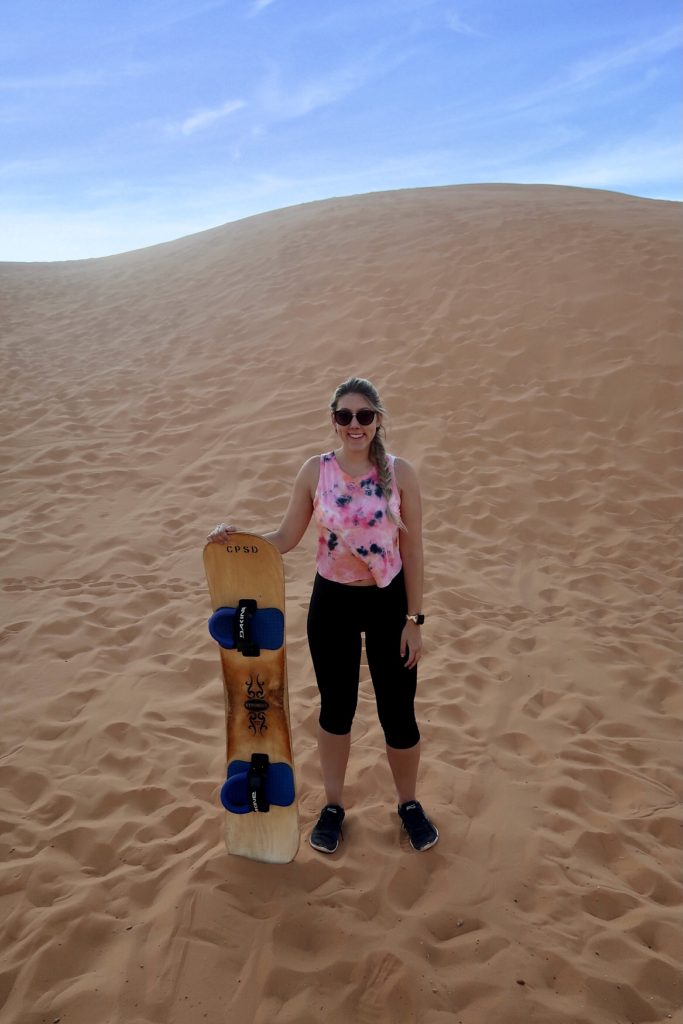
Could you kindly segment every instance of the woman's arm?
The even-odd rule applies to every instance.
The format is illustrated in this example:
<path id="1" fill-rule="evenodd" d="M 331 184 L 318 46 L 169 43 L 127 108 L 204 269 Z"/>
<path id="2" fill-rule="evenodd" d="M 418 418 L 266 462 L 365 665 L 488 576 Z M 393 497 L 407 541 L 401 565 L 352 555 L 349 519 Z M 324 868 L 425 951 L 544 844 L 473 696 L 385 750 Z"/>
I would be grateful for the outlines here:
<path id="1" fill-rule="evenodd" d="M 301 540 L 310 520 L 313 510 L 313 502 L 319 474 L 319 457 L 311 458 L 303 465 L 296 478 L 288 508 L 278 530 L 262 535 L 269 541 L 283 554 L 295 547 Z M 237 527 L 221 523 L 210 532 L 207 538 L 208 542 L 225 543 L 231 534 L 239 532 Z"/>
<path id="2" fill-rule="evenodd" d="M 422 606 L 424 582 L 424 564 L 422 534 L 422 508 L 419 482 L 415 471 L 411 464 L 402 459 L 396 459 L 395 466 L 396 479 L 400 492 L 400 510 L 402 519 L 406 529 L 399 532 L 399 547 L 403 566 L 408 608 L 408 615 L 422 612 Z M 421 627 L 411 621 L 407 621 L 401 638 L 401 656 L 405 656 L 407 647 L 409 656 L 405 666 L 412 668 L 420 659 L 422 646 Z"/>
<path id="3" fill-rule="evenodd" d="M 319 469 L 319 456 L 314 456 L 303 465 L 296 478 L 289 504 L 284 517 L 277 530 L 263 535 L 265 539 L 271 542 L 283 554 L 293 549 L 301 540 L 310 521 L 313 511 L 313 500 L 318 481 Z"/>

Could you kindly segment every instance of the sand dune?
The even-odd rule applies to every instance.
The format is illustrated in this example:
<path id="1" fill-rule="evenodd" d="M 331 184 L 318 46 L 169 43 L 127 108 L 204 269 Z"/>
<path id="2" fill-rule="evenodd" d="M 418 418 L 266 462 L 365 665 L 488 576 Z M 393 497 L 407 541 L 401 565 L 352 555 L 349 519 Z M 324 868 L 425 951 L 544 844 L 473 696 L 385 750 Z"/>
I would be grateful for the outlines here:
<path id="1" fill-rule="evenodd" d="M 0 1016 L 4 1024 L 191 1024 L 226 1020 L 242 1024 L 395 1024 L 594 1024 L 666 1022 L 681 1012 L 681 602 L 681 206 L 570 188 L 489 185 L 403 191 L 316 203 L 266 214 L 164 245 L 110 258 L 60 264 L 1 264 L 2 480 L 2 882 Z M 217 791 L 223 773 L 224 729 L 219 661 L 205 627 L 209 606 L 200 556 L 206 530 L 226 516 L 256 533 L 276 527 L 302 460 L 333 445 L 325 408 L 334 385 L 352 372 L 373 378 L 390 410 L 389 447 L 416 464 L 424 491 L 428 621 L 417 705 L 425 743 L 420 793 L 443 835 L 433 851 L 415 855 L 397 829 L 392 787 L 365 674 L 349 773 L 347 838 L 339 855 L 326 859 L 303 844 L 294 864 L 273 868 L 225 856 Z M 305 836 L 322 803 L 315 746 L 316 691 L 304 636 L 314 543 L 311 531 L 286 560 L 291 708 Z"/>

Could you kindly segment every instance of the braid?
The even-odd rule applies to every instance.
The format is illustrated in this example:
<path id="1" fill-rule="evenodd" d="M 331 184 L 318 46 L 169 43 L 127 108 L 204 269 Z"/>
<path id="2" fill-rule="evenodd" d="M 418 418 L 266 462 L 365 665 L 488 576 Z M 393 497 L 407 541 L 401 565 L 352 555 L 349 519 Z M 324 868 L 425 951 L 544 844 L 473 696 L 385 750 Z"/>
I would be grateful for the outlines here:
<path id="1" fill-rule="evenodd" d="M 391 472 L 385 446 L 381 434 L 384 430 L 383 426 L 379 426 L 370 447 L 369 454 L 371 460 L 377 468 L 380 487 L 387 503 L 387 516 L 401 529 L 406 529 L 400 515 L 397 517 L 390 506 L 390 500 L 393 492 Z"/>
<path id="2" fill-rule="evenodd" d="M 391 471 L 383 438 L 384 429 L 383 425 L 379 425 L 369 449 L 369 457 L 377 469 L 380 488 L 387 503 L 387 515 L 399 528 L 405 530 L 405 525 L 400 517 L 395 515 L 389 504 L 393 492 Z M 351 377 L 338 387 L 332 397 L 330 408 L 335 411 L 339 400 L 344 394 L 353 393 L 362 394 L 368 401 L 371 407 L 380 415 L 387 415 L 376 388 L 365 378 Z"/>

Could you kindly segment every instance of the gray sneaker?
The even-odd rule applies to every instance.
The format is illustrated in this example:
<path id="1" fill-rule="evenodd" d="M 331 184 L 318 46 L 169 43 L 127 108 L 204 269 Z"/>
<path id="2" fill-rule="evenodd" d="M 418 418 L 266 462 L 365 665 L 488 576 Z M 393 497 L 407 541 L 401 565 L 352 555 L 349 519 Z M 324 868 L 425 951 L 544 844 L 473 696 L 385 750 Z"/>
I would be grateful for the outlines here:
<path id="1" fill-rule="evenodd" d="M 312 831 L 309 842 L 312 847 L 318 851 L 330 854 L 337 850 L 340 838 L 343 839 L 342 830 L 342 825 L 345 815 L 344 809 L 338 805 L 328 804 L 322 809 L 318 821 Z"/>
<path id="2" fill-rule="evenodd" d="M 418 851 L 424 851 L 435 845 L 439 838 L 439 832 L 426 815 L 420 803 L 416 801 L 410 801 L 398 806 L 398 814 L 401 819 L 403 828 L 408 834 L 412 847 Z"/>

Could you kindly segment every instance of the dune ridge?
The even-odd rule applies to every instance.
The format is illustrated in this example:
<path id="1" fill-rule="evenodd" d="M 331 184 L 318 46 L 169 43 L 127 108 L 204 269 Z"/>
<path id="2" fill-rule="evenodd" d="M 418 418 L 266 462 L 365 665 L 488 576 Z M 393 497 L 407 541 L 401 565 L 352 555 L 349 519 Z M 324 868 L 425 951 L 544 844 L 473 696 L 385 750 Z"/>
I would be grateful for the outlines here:
<path id="1" fill-rule="evenodd" d="M 0 264 L 2 411 L 2 745 L 0 1017 L 9 1024 L 193 1024 L 200 1021 L 469 1024 L 589 1024 L 667 1022 L 681 1012 L 681 449 L 681 204 L 552 186 L 475 185 L 374 194 L 292 207 L 121 256 L 59 264 Z M 442 831 L 438 846 L 415 855 L 400 835 L 366 668 L 348 778 L 346 843 L 333 859 L 303 846 L 293 865 L 268 867 L 225 856 L 217 791 L 223 771 L 224 729 L 219 660 L 205 629 L 209 606 L 200 558 L 206 530 L 223 518 L 259 533 L 277 526 L 301 461 L 334 445 L 325 410 L 334 385 L 353 372 L 372 378 L 390 411 L 389 448 L 417 466 L 425 502 L 427 653 L 421 667 L 417 706 L 424 744 L 420 796 Z M 316 691 L 304 636 L 314 545 L 312 530 L 286 559 L 291 714 L 305 838 L 321 802 L 315 745 Z"/>

